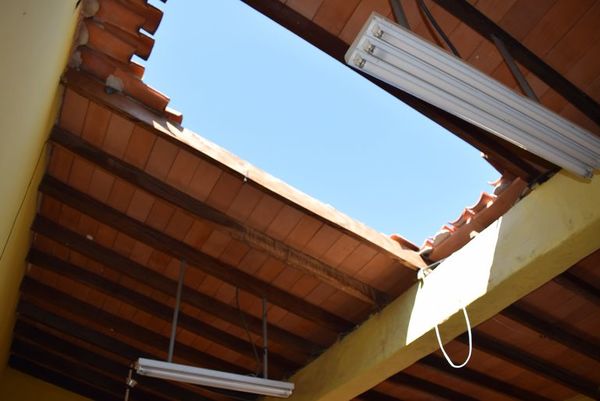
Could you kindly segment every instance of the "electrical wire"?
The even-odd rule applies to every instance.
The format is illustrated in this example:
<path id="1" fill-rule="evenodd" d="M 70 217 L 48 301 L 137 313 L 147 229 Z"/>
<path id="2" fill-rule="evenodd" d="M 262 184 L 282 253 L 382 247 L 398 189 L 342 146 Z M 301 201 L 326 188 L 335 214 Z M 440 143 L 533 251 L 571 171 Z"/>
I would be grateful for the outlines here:
<path id="1" fill-rule="evenodd" d="M 256 366 L 255 375 L 258 377 L 262 369 L 262 364 L 260 360 L 256 346 L 253 340 L 252 340 L 250 332 L 246 321 L 245 316 L 240 307 L 239 296 L 239 289 L 237 286 L 235 292 L 235 297 L 236 307 L 240 315 L 242 323 L 248 339 L 252 347 L 253 353 L 256 360 L 257 368 Z"/>
<path id="2" fill-rule="evenodd" d="M 423 0 L 417 0 L 418 5 L 419 7 L 435 30 L 455 56 L 461 58 L 461 57 L 458 51 L 444 32 L 440 25 L 437 22 L 426 5 Z"/>
<path id="3" fill-rule="evenodd" d="M 438 325 L 435 325 L 435 330 L 437 339 L 440 349 L 450 366 L 457 369 L 462 368 L 467 365 L 471 357 L 472 353 L 472 335 L 471 326 L 467 311 L 466 312 L 466 307 L 462 307 L 467 327 L 468 337 L 469 351 L 466 359 L 463 363 L 458 365 L 454 363 L 446 352 L 443 345 L 440 334 L 439 330 Z"/>
<path id="4" fill-rule="evenodd" d="M 22 209 L 27 198 L 31 187 L 35 178 L 39 165 L 43 155 L 47 148 L 47 142 L 45 142 L 42 147 L 37 159 L 36 164 L 33 171 L 31 175 L 24 194 L 16 213 L 5 241 L 0 252 L 0 260 L 2 260 L 8 244 L 12 236 Z"/>

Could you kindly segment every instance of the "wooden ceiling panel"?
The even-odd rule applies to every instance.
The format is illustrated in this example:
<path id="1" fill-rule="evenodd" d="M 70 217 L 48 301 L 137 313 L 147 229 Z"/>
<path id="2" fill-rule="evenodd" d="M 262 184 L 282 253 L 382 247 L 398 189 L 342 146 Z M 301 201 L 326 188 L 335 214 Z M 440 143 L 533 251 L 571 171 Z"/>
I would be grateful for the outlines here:
<path id="1" fill-rule="evenodd" d="M 360 0 L 323 0 L 312 20 L 334 35 L 338 35 L 342 30 L 360 2 Z"/>
<path id="2" fill-rule="evenodd" d="M 129 140 L 124 156 L 124 160 L 133 165 L 141 169 L 145 167 L 151 152 L 152 152 L 156 139 L 156 135 L 155 135 L 146 129 L 137 125 L 131 133 Z"/>
<path id="3" fill-rule="evenodd" d="M 106 108 L 101 106 L 94 102 L 90 102 L 86 113 L 84 114 L 85 118 L 84 124 L 81 133 L 81 137 L 85 140 L 97 146 L 101 146 L 103 142 L 111 119 L 112 113 Z M 77 135 L 78 131 L 71 131 Z M 64 129 L 70 129 L 66 125 Z"/>
<path id="4" fill-rule="evenodd" d="M 161 138 L 157 138 L 155 141 L 144 170 L 151 175 L 162 180 L 166 178 L 178 152 L 178 148 L 173 143 Z"/>
<path id="5" fill-rule="evenodd" d="M 120 158 L 123 156 L 128 147 L 129 141 L 135 126 L 133 122 L 119 115 L 113 113 L 111 116 L 102 145 L 102 148 L 108 153 Z"/>
<path id="6" fill-rule="evenodd" d="M 339 35 L 340 39 L 347 43 L 351 43 L 362 28 L 366 20 L 370 15 L 374 11 L 382 15 L 386 16 L 391 13 L 391 9 L 389 0 L 362 0 L 358 5 L 345 25 Z"/>
<path id="7" fill-rule="evenodd" d="M 305 17 L 312 20 L 324 0 L 286 0 L 285 5 L 293 9 Z"/>
<path id="8" fill-rule="evenodd" d="M 82 131 L 86 115 L 90 101 L 85 97 L 68 88 L 64 94 L 62 107 L 58 122 L 61 127 L 68 130 L 73 133 L 79 135 Z"/>

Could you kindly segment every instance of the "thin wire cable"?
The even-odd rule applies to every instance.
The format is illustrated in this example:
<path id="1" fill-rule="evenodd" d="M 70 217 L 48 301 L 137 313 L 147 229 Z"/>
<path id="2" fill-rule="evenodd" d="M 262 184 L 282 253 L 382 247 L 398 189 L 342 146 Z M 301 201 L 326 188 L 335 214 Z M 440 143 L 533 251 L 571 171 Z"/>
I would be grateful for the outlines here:
<path id="1" fill-rule="evenodd" d="M 258 377 L 262 369 L 262 366 L 258 352 L 255 344 L 251 337 L 251 335 L 244 315 L 240 308 L 239 295 L 239 289 L 240 288 L 236 287 L 235 296 L 236 307 L 240 315 L 242 323 L 248 339 L 252 347 L 253 353 L 256 360 L 257 368 L 256 366 L 255 375 Z"/>
<path id="2" fill-rule="evenodd" d="M 468 355 L 466 359 L 463 363 L 458 365 L 454 363 L 446 352 L 443 345 L 440 334 L 439 330 L 438 325 L 435 325 L 435 330 L 437 339 L 440 349 L 450 366 L 457 369 L 462 368 L 467 365 L 471 357 L 472 353 L 472 337 L 471 326 L 467 311 L 466 312 L 466 307 L 462 307 L 467 327 L 469 348 Z"/>
<path id="3" fill-rule="evenodd" d="M 426 5 L 423 0 L 417 0 L 417 2 L 419 7 L 435 30 L 455 56 L 461 58 L 461 57 L 458 51 L 444 32 L 441 27 L 437 22 Z"/>
<path id="4" fill-rule="evenodd" d="M 8 244 L 11 238 L 21 211 L 27 198 L 29 194 L 30 189 L 34 180 L 41 160 L 44 153 L 47 149 L 47 142 L 45 142 L 42 147 L 37 159 L 36 164 L 33 171 L 31 175 L 24 194 L 16 213 L 5 241 L 0 252 L 0 260 L 2 260 Z"/>

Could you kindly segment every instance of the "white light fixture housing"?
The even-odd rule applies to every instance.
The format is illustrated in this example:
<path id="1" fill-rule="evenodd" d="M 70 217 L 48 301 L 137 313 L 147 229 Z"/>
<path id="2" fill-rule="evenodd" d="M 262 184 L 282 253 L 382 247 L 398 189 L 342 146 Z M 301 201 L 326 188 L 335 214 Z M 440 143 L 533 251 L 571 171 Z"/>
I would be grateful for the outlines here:
<path id="1" fill-rule="evenodd" d="M 600 139 L 589 132 L 533 101 L 518 94 L 454 56 L 431 44 L 404 28 L 375 13 L 369 19 L 346 54 L 345 59 L 348 64 L 492 133 L 575 174 L 589 178 L 593 175 L 594 170 L 600 168 Z"/>
<path id="2" fill-rule="evenodd" d="M 135 370 L 140 375 L 181 382 L 237 391 L 263 395 L 282 398 L 286 398 L 290 396 L 295 388 L 293 383 L 272 380 L 249 376 L 218 371 L 184 365 L 142 358 L 139 358 L 135 364 Z"/>

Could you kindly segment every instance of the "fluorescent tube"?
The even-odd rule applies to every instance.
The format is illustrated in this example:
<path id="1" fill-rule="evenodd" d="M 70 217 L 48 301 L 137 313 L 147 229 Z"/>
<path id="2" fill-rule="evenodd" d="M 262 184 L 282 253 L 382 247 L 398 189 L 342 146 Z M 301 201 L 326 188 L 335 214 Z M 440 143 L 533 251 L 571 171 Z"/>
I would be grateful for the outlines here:
<path id="1" fill-rule="evenodd" d="M 600 138 L 583 129 L 537 103 L 514 92 L 507 87 L 402 27 L 391 22 L 374 12 L 346 54 L 345 59 L 348 64 L 492 133 L 577 175 L 591 178 L 594 170 L 600 168 Z"/>
<path id="2" fill-rule="evenodd" d="M 141 358 L 136 361 L 135 368 L 138 374 L 157 378 L 218 388 L 250 393 L 283 398 L 289 397 L 294 389 L 293 383 L 272 380 L 224 372 L 178 364 Z"/>

